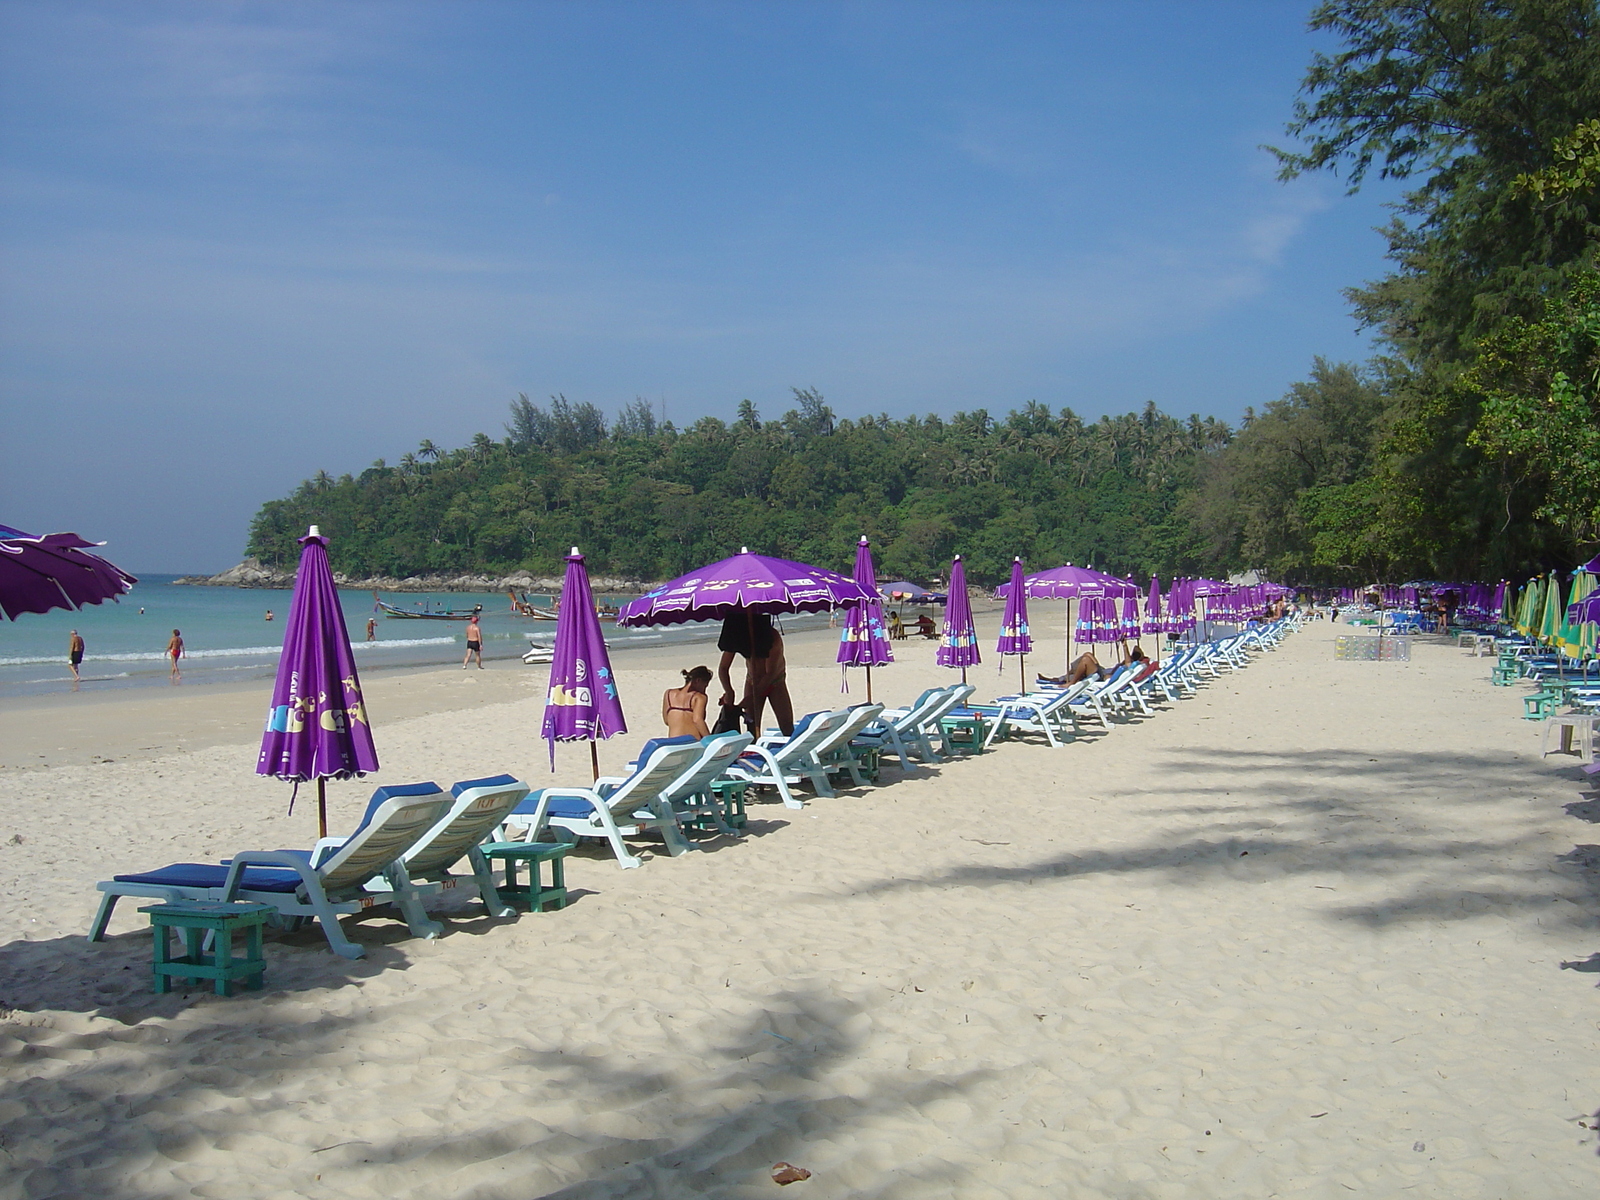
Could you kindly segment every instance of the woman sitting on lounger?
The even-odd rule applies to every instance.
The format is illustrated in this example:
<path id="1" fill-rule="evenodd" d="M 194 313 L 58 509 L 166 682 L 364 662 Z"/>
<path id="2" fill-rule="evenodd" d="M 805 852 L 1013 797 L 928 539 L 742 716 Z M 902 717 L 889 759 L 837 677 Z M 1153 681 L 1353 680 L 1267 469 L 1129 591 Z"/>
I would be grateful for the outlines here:
<path id="1" fill-rule="evenodd" d="M 1092 652 L 1086 652 L 1073 661 L 1066 675 L 1055 677 L 1040 676 L 1038 681 L 1061 686 L 1071 686 L 1093 675 L 1105 681 L 1113 672 L 1101 666 Z M 1137 665 L 1144 675 L 1152 674 L 1158 665 L 1150 661 L 1140 647 L 1136 646 L 1130 652 L 1125 643 L 1121 643 L 1121 666 L 1125 667 Z"/>
<path id="2" fill-rule="evenodd" d="M 707 688 L 713 675 L 709 667 L 703 665 L 681 672 L 685 684 L 679 688 L 669 689 L 664 693 L 662 705 L 662 718 L 667 727 L 669 737 L 686 736 L 705 738 L 710 732 L 705 719 L 707 704 Z"/>

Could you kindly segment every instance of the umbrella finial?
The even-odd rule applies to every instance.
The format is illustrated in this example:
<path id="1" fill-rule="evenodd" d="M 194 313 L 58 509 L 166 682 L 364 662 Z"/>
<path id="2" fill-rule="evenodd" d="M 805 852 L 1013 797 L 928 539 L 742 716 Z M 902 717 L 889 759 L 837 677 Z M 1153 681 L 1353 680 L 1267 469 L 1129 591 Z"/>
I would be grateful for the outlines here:
<path id="1" fill-rule="evenodd" d="M 869 545 L 867 536 L 863 534 L 860 538 L 858 544 L 863 545 Z"/>
<path id="2" fill-rule="evenodd" d="M 308 527 L 308 537 L 320 537 L 320 529 L 319 525 L 313 524 Z"/>
<path id="3" fill-rule="evenodd" d="M 748 554 L 749 552 L 748 546 L 741 546 L 740 554 Z"/>
<path id="4" fill-rule="evenodd" d="M 580 552 L 578 547 L 574 545 L 570 549 L 570 554 L 574 556 L 579 556 Z"/>

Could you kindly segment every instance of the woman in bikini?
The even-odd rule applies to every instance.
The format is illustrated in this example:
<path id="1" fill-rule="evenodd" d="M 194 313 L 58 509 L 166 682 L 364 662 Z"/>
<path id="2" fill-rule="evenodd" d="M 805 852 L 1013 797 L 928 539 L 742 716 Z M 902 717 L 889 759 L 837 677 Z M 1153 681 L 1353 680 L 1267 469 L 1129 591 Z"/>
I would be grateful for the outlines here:
<path id="1" fill-rule="evenodd" d="M 706 690 L 712 678 L 712 672 L 704 665 L 681 672 L 685 681 L 683 687 L 666 690 L 663 697 L 662 716 L 670 737 L 691 736 L 702 738 L 709 736 L 710 731 L 705 719 L 707 700 Z"/>

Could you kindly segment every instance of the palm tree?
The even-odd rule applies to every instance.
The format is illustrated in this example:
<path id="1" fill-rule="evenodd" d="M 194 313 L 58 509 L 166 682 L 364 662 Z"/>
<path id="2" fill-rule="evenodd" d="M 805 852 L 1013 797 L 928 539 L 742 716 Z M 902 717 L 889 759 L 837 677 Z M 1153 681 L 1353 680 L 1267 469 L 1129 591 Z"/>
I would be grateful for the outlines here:
<path id="1" fill-rule="evenodd" d="M 423 439 L 419 446 L 417 453 L 418 457 L 437 461 L 443 453 L 430 439 Z"/>
<path id="2" fill-rule="evenodd" d="M 408 452 L 401 457 L 400 464 L 400 470 L 402 474 L 407 475 L 414 474 L 418 465 L 418 459 L 416 455 Z"/>

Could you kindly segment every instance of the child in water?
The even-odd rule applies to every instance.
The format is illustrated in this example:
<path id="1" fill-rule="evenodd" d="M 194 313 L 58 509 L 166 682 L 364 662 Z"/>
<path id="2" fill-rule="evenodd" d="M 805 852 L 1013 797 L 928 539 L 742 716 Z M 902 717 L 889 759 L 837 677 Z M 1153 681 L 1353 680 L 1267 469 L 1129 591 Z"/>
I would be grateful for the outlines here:
<path id="1" fill-rule="evenodd" d="M 710 731 L 705 719 L 707 703 L 706 690 L 713 675 L 709 667 L 702 665 L 681 672 L 685 682 L 681 688 L 668 689 L 663 695 L 662 718 L 671 737 L 682 736 L 707 737 Z"/>

